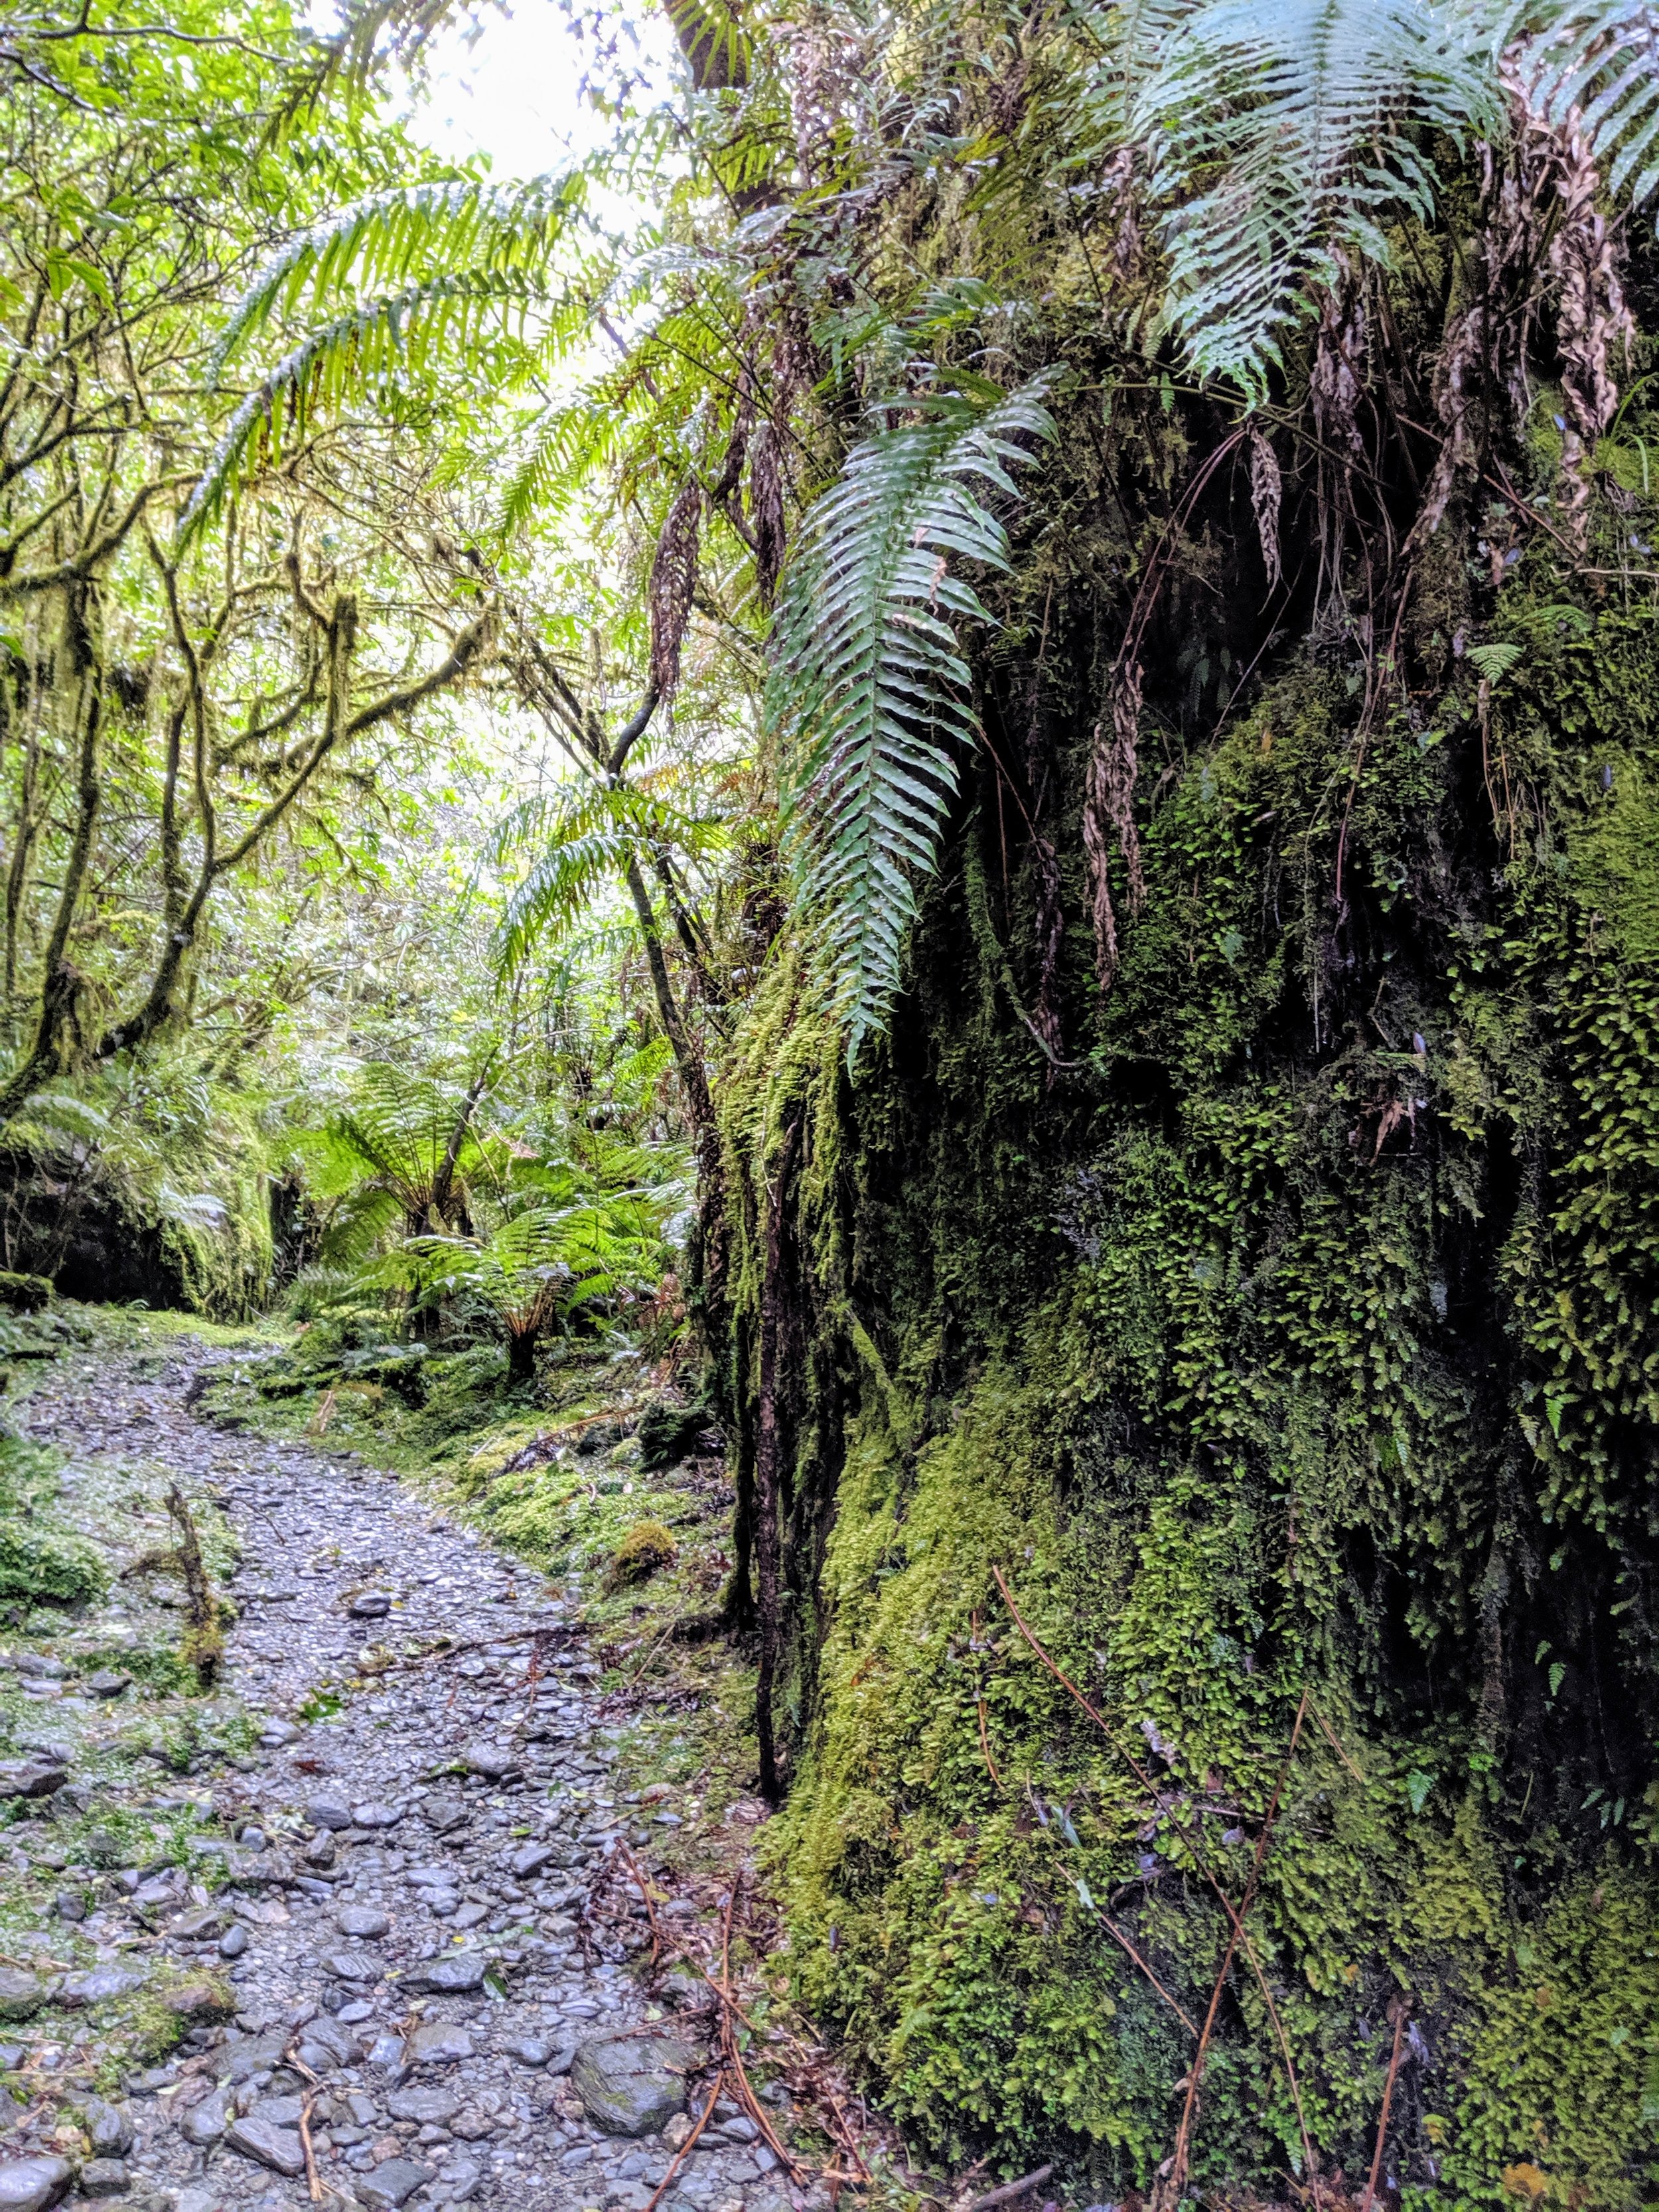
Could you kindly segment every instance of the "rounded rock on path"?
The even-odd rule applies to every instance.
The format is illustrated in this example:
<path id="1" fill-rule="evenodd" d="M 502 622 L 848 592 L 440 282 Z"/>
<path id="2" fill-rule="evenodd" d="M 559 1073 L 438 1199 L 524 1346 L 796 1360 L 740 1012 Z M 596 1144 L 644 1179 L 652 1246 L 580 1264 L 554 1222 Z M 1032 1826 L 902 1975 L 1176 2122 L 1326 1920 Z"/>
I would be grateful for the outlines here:
<path id="1" fill-rule="evenodd" d="M 356 1619 L 380 1619 L 387 1615 L 391 1608 L 392 1600 L 386 1593 L 375 1591 L 363 1593 L 352 1600 L 349 1610 L 350 1617 Z"/>
<path id="2" fill-rule="evenodd" d="M 226 2147 L 285 2177 L 295 2178 L 305 2172 L 305 2156 L 298 2132 L 280 2126 L 255 2112 L 231 2122 L 224 2138 Z"/>
<path id="3" fill-rule="evenodd" d="M 672 2036 L 631 2035 L 596 2037 L 578 2047 L 570 2076 L 589 2118 L 607 2134 L 635 2137 L 659 2132 L 669 2119 L 686 2107 L 685 2070 L 701 2063 L 704 2053 L 694 2045 Z"/>
<path id="4" fill-rule="evenodd" d="M 458 1952 L 418 1964 L 403 1977 L 402 1988 L 413 1994 L 456 1995 L 474 1993 L 483 1985 L 488 1962 L 482 1954 Z"/>
<path id="5" fill-rule="evenodd" d="M 46 1990 L 38 1977 L 23 1970 L 0 1966 L 0 2021 L 24 2021 L 33 2016 L 46 2002 Z"/>
<path id="6" fill-rule="evenodd" d="M 463 1754 L 464 1764 L 469 1772 L 491 1781 L 503 1781 L 520 1771 L 520 1760 L 512 1747 L 498 1743 L 477 1743 L 467 1747 Z"/>
<path id="7" fill-rule="evenodd" d="M 129 2185 L 131 2177 L 126 2164 L 118 2158 L 94 2157 L 81 2168 L 78 2181 L 81 2194 L 89 2197 L 110 2197 L 124 2193 Z"/>
<path id="8" fill-rule="evenodd" d="M 377 1802 L 366 1802 L 350 1808 L 350 1824 L 362 1830 L 369 1831 L 388 1829 L 396 1826 L 403 1816 L 400 1808 Z"/>
<path id="9" fill-rule="evenodd" d="M 198 2148 L 207 2148 L 222 2140 L 230 2122 L 227 2106 L 229 2087 L 221 2087 L 187 2108 L 179 2118 L 179 2129 L 186 2142 Z"/>
<path id="10" fill-rule="evenodd" d="M 434 2203 L 460 2204 L 470 2201 L 482 2185 L 483 2176 L 482 2167 L 472 2160 L 451 2160 L 443 2170 L 438 2181 L 434 2184 L 428 2193 Z"/>
<path id="11" fill-rule="evenodd" d="M 475 2056 L 475 2046 L 468 2031 L 459 2024 L 432 2021 L 417 2027 L 406 2038 L 403 2049 L 404 2062 L 410 2066 L 447 2064 Z"/>
<path id="12" fill-rule="evenodd" d="M 136 2138 L 136 2125 L 127 2111 L 94 2095 L 82 2100 L 80 2109 L 82 2121 L 94 2153 L 102 2157 L 121 2157 L 131 2148 Z"/>
<path id="13" fill-rule="evenodd" d="M 124 1671 L 116 1669 L 100 1669 L 86 1679 L 85 1687 L 93 1695 L 100 1698 L 112 1698 L 120 1695 L 131 1686 L 132 1677 Z"/>
<path id="14" fill-rule="evenodd" d="M 391 1925 L 388 1915 L 376 1907 L 349 1905 L 342 1908 L 336 1916 L 337 1923 L 342 1933 L 349 1936 L 364 1938 L 383 1936 L 388 1932 Z"/>
<path id="15" fill-rule="evenodd" d="M 395 2155 L 356 2179 L 352 2190 L 360 2203 L 374 2212 L 395 2212 L 412 2194 L 433 2179 L 433 2170 Z"/>
<path id="16" fill-rule="evenodd" d="M 220 1957 L 228 1960 L 234 1960 L 241 1957 L 247 1951 L 249 1940 L 246 1929 L 239 1924 L 234 1924 L 226 1930 L 220 1939 L 217 1947 Z"/>
<path id="17" fill-rule="evenodd" d="M 0 2162 L 0 2212 L 42 2212 L 64 2194 L 74 2178 L 74 2170 L 68 2160 L 57 2156 L 43 2156 Z"/>
<path id="18" fill-rule="evenodd" d="M 526 1843 L 514 1853 L 510 1862 L 511 1871 L 515 1879 L 522 1881 L 540 1872 L 551 1863 L 555 1856 L 554 1847 L 544 1844 Z"/>
<path id="19" fill-rule="evenodd" d="M 67 1761 L 38 1759 L 0 1759 L 0 1799 L 35 1798 L 49 1796 L 62 1787 L 69 1778 Z"/>
<path id="20" fill-rule="evenodd" d="M 309 1801 L 306 1808 L 307 1816 L 314 1827 L 329 1831 L 342 1831 L 353 1826 L 352 1808 L 343 1800 L 331 1796 L 320 1794 Z"/>

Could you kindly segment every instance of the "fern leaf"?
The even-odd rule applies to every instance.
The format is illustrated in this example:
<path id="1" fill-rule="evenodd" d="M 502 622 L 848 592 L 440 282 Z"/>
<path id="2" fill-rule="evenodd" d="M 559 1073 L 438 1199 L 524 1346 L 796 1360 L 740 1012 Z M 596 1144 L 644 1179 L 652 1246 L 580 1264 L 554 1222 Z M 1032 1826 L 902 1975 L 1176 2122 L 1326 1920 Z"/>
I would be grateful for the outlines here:
<path id="1" fill-rule="evenodd" d="M 216 381 L 235 351 L 276 315 L 294 315 L 305 301 L 314 316 L 333 300 L 407 286 L 417 277 L 445 272 L 483 276 L 540 272 L 584 203 L 585 181 L 579 173 L 503 188 L 474 180 L 416 185 L 358 202 L 300 235 L 269 259 L 236 303 L 209 360 L 208 380 Z"/>
<path id="2" fill-rule="evenodd" d="M 1179 333 L 1199 374 L 1226 376 L 1255 398 L 1289 327 L 1304 313 L 1311 286 L 1334 282 L 1342 257 L 1387 261 L 1386 226 L 1403 212 L 1431 213 L 1439 179 L 1425 145 L 1435 131 L 1462 144 L 1475 133 L 1500 136 L 1504 120 L 1498 66 L 1501 27 L 1494 10 L 1478 3 L 1437 7 L 1415 0 L 1201 0 L 1162 24 L 1159 51 L 1136 89 L 1127 124 L 1147 152 L 1169 267 L 1163 325 Z"/>
<path id="3" fill-rule="evenodd" d="M 942 817 L 957 784 L 954 750 L 975 735 L 955 623 L 986 617 L 973 586 L 952 572 L 952 562 L 1006 568 L 1006 531 L 987 500 L 1018 496 L 1012 471 L 1034 459 L 1030 442 L 1054 436 L 1042 379 L 989 404 L 954 397 L 902 404 L 915 418 L 899 428 L 880 428 L 854 450 L 841 476 L 806 514 L 777 602 L 766 714 L 787 769 L 786 819 L 795 869 L 797 908 L 818 935 L 836 1017 L 846 1029 L 849 1064 L 855 1064 L 863 1042 L 883 1026 L 897 979 L 903 935 L 915 911 L 915 879 L 932 869 Z"/>

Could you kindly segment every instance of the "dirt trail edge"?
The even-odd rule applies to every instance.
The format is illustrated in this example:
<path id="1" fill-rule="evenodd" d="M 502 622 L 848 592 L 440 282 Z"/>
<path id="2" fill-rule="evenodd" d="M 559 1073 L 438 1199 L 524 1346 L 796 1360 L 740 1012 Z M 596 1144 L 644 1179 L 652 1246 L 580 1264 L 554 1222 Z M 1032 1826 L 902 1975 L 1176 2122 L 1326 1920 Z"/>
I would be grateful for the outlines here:
<path id="1" fill-rule="evenodd" d="M 697 2028 L 647 2001 L 612 1920 L 585 1922 L 590 1894 L 645 1813 L 615 1802 L 615 1738 L 595 1713 L 595 1664 L 574 1625 L 577 1601 L 377 1472 L 311 1447 L 213 1428 L 191 1410 L 222 1352 L 179 1334 L 155 1346 L 72 1354 L 13 1411 L 21 1433 L 66 1455 L 60 1503 L 91 1538 L 122 1508 L 142 1521 L 175 1480 L 198 1514 L 237 1612 L 210 1697 L 179 1696 L 141 1672 L 145 1607 L 164 1609 L 176 1644 L 184 1595 L 133 1546 L 103 1607 L 51 1637 L 38 1610 L 0 1641 L 9 1741 L 0 1765 L 15 1825 L 0 1831 L 0 1883 L 8 1890 L 0 1981 L 0 2212 L 36 2212 L 74 2192 L 147 2212 L 342 2204 L 646 2209 L 687 2130 L 684 2073 L 703 2056 Z M 749 2117 L 720 2107 L 662 2202 L 703 2212 L 798 2212 L 821 2198 L 790 2187 Z M 185 2032 L 161 2064 L 112 2060 L 145 2005 Z M 449 1638 L 451 1656 L 400 1656 Z M 162 1743 L 132 1754 L 147 1723 Z"/>

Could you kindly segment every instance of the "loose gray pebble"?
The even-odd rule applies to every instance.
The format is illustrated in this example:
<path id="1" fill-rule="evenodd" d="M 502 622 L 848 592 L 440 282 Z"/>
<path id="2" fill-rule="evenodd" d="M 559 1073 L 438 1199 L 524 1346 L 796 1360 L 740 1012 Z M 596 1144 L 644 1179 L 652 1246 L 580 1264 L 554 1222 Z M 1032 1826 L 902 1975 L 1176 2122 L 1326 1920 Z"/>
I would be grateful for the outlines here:
<path id="1" fill-rule="evenodd" d="M 239 1924 L 232 1924 L 220 1938 L 217 1948 L 220 1955 L 226 1960 L 233 1960 L 240 1958 L 247 1951 L 249 1940 L 246 1929 Z"/>

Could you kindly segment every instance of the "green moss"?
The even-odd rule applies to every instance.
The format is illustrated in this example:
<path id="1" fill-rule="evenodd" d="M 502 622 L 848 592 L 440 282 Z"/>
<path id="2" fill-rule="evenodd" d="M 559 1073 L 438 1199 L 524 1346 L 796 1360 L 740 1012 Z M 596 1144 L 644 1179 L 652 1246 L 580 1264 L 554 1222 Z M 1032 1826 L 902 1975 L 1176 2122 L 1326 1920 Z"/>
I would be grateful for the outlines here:
<path id="1" fill-rule="evenodd" d="M 1073 1073 L 1058 1078 L 1030 1042 L 1033 884 L 988 801 L 968 815 L 925 902 L 894 1035 L 851 1086 L 788 957 L 768 976 L 725 1089 L 740 1336 L 729 1388 L 752 1405 L 765 1208 L 789 1122 L 805 1127 L 780 1296 L 799 1352 L 781 1397 L 793 1784 L 769 1844 L 797 1994 L 849 2037 L 906 2127 L 945 2157 L 1018 2170 L 1058 2155 L 1092 2194 L 1146 2191 L 1170 2149 L 1175 2104 L 1226 1936 L 1215 1885 L 1239 1899 L 1261 1844 L 1248 1954 L 1235 1956 L 1207 2063 L 1194 2148 L 1196 2186 L 1280 2197 L 1304 2172 L 1304 2124 L 1326 2170 L 1368 2170 L 1401 1996 L 1413 2002 L 1387 2160 L 1407 2205 L 1650 2204 L 1659 2164 L 1659 618 L 1650 608 L 1569 605 L 1559 574 L 1523 568 L 1491 629 L 1524 649 L 1486 694 L 1430 629 L 1458 627 L 1463 581 L 1443 565 L 1415 647 L 1444 678 L 1358 732 L 1356 693 L 1328 653 L 1295 656 L 1246 715 L 1189 737 L 1141 793 L 1145 901 L 1103 1000 L 1081 930 L 1066 942 L 1060 988 Z M 1101 1716 L 1097 1725 L 1018 1632 L 996 1568 L 1044 1650 Z M 1080 760 L 1056 763 L 1069 814 L 1048 833 L 1074 852 Z"/>

